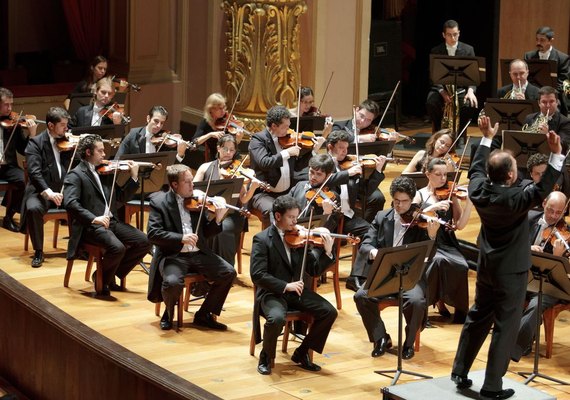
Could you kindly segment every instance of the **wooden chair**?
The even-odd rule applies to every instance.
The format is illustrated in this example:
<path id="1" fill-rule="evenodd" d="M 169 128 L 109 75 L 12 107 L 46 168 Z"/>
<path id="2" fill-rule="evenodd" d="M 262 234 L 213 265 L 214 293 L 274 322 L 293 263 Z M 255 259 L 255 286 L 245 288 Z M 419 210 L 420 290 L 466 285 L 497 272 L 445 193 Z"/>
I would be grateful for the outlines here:
<path id="1" fill-rule="evenodd" d="M 136 228 L 144 232 L 144 229 L 140 225 L 140 204 L 141 200 L 131 200 L 126 203 L 124 207 L 125 211 L 125 223 L 130 224 L 133 215 L 135 215 L 136 223 Z M 143 204 L 143 208 L 144 212 L 150 212 L 150 201 L 145 200 Z"/>
<path id="2" fill-rule="evenodd" d="M 559 314 L 563 311 L 570 311 L 570 304 L 556 304 L 555 306 L 545 309 L 543 315 L 545 336 L 546 346 L 546 358 L 552 358 L 554 325 L 555 321 Z"/>
<path id="3" fill-rule="evenodd" d="M 203 275 L 195 273 L 185 275 L 184 280 L 185 286 L 183 290 L 180 295 L 179 299 L 177 303 L 177 324 L 179 328 L 183 326 L 183 311 L 188 311 L 189 307 L 190 299 L 191 295 L 192 287 L 194 283 L 206 281 L 206 279 Z M 161 302 L 155 304 L 155 315 L 160 317 L 161 307 Z"/>
<path id="4" fill-rule="evenodd" d="M 12 199 L 12 192 L 13 190 L 17 190 L 17 186 L 16 185 L 5 180 L 0 180 L 0 192 L 5 192 L 6 203 L 5 207 L 7 211 L 10 208 Z"/>
<path id="5" fill-rule="evenodd" d="M 389 298 L 380 299 L 378 303 L 378 307 L 380 312 L 386 308 L 389 307 L 393 306 L 398 307 L 398 298 L 387 297 Z M 421 327 L 416 333 L 414 345 L 414 350 L 415 352 L 419 352 L 420 348 L 420 341 Z"/>

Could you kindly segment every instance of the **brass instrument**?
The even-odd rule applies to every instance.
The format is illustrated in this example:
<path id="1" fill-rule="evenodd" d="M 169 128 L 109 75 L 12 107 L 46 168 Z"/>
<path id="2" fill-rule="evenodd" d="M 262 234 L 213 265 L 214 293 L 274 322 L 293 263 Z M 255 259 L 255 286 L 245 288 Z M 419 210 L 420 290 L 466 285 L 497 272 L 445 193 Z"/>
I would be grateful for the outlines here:
<path id="1" fill-rule="evenodd" d="M 521 129 L 522 131 L 532 133 L 539 133 L 540 131 L 540 125 L 544 124 L 548 125 L 548 111 L 546 116 L 539 114 L 532 124 L 525 124 Z"/>
<path id="2" fill-rule="evenodd" d="M 503 98 L 504 99 L 517 99 L 517 94 L 524 94 L 523 88 L 522 88 L 520 80 L 518 82 L 518 87 L 513 84 L 513 85 L 512 89 L 507 92 Z"/>
<path id="3" fill-rule="evenodd" d="M 570 79 L 566 79 L 568 80 L 563 81 L 563 92 L 566 96 L 570 96 Z"/>
<path id="4" fill-rule="evenodd" d="M 455 132 L 454 128 L 458 126 L 459 112 L 459 103 L 457 94 L 454 85 L 444 85 L 444 88 L 447 92 L 453 98 L 452 102 L 446 103 L 443 110 L 443 116 L 441 126 L 442 129 L 450 129 Z M 456 115 L 454 115 L 454 107 L 455 105 Z"/>

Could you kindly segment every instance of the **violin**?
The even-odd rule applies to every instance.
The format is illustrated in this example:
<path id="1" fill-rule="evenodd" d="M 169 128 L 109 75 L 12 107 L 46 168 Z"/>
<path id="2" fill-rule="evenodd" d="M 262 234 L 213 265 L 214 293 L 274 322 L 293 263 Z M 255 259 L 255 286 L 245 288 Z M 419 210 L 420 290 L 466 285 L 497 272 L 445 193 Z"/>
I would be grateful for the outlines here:
<path id="1" fill-rule="evenodd" d="M 367 154 L 359 157 L 359 162 L 364 169 L 375 168 L 376 166 L 376 162 L 375 160 L 377 156 L 374 154 Z M 339 166 L 341 170 L 346 170 L 357 164 L 356 155 L 347 155 L 343 161 L 339 162 Z M 399 164 L 403 162 L 402 159 L 390 157 L 386 157 L 386 162 L 393 162 Z"/>
<path id="2" fill-rule="evenodd" d="M 216 210 L 215 204 L 220 204 L 215 197 L 207 197 L 204 205 L 203 196 L 192 196 L 184 199 L 184 205 L 186 209 L 192 212 L 199 212 L 204 206 L 204 210 L 210 213 L 210 214 L 214 214 Z M 224 208 L 230 209 L 239 212 L 242 216 L 249 217 L 252 215 L 246 208 L 242 207 L 242 208 L 234 206 L 224 203 Z"/>
<path id="3" fill-rule="evenodd" d="M 215 125 L 214 128 L 222 132 L 225 129 L 226 132 L 230 134 L 235 135 L 242 132 L 252 136 L 252 133 L 244 128 L 244 122 L 238 119 L 232 114 L 226 113 L 223 117 L 219 118 L 215 121 Z"/>
<path id="4" fill-rule="evenodd" d="M 130 167 L 128 163 L 129 160 L 111 160 L 103 160 L 95 169 L 99 174 L 104 175 L 113 173 L 117 170 L 118 171 L 129 171 Z M 147 162 L 131 161 L 140 167 L 150 169 L 159 169 L 161 168 L 160 164 L 150 163 L 152 162 Z"/>
<path id="5" fill-rule="evenodd" d="M 369 127 L 359 130 L 359 134 L 376 134 L 376 140 L 381 141 L 386 141 L 395 140 L 391 137 L 394 133 L 397 134 L 397 141 L 401 141 L 403 140 L 408 142 L 411 144 L 415 144 L 415 139 L 402 134 L 398 132 L 391 128 L 379 128 L 375 125 L 371 124 Z"/>
<path id="6" fill-rule="evenodd" d="M 570 245 L 567 243 L 570 239 L 570 232 L 563 218 L 556 225 L 545 228 L 542 235 L 542 240 L 546 242 L 546 241 L 550 241 L 553 246 L 555 242 L 558 238 L 563 242 L 566 248 L 566 251 L 570 251 Z"/>
<path id="7" fill-rule="evenodd" d="M 37 123 L 41 123 L 46 124 L 46 121 L 42 120 L 38 120 L 35 115 L 23 115 L 18 119 L 19 113 L 11 112 L 9 116 L 1 121 L 0 120 L 0 125 L 4 128 L 10 128 L 18 125 L 24 128 L 27 128 L 26 121 L 30 119 L 35 121 Z"/>
<path id="8" fill-rule="evenodd" d="M 334 213 L 335 212 L 340 212 L 341 210 L 339 206 L 335 202 L 336 198 L 336 194 L 328 189 L 325 185 L 317 194 L 318 189 L 311 189 L 307 191 L 305 197 L 307 201 L 313 200 L 319 207 L 323 207 L 323 200 L 330 200 L 332 203 Z"/>
<path id="9" fill-rule="evenodd" d="M 60 138 L 56 139 L 56 143 L 57 147 L 60 152 L 73 151 L 76 147 L 83 135 L 76 135 L 70 134 Z M 102 143 L 107 143 L 113 148 L 117 148 L 121 142 L 121 138 L 114 138 L 110 139 L 102 139 Z"/>
<path id="10" fill-rule="evenodd" d="M 324 232 L 320 231 L 311 230 L 308 236 L 309 231 L 303 228 L 302 230 L 296 229 L 285 232 L 284 239 L 290 248 L 299 248 L 304 247 L 307 243 L 317 247 L 324 247 L 322 236 Z M 357 245 L 361 239 L 350 234 L 347 235 L 331 233 L 327 233 L 333 238 L 347 240 L 352 245 Z"/>
<path id="11" fill-rule="evenodd" d="M 292 129 L 288 129 L 288 132 L 286 136 L 280 137 L 278 139 L 280 146 L 284 149 L 297 145 L 302 149 L 312 149 L 316 142 L 315 135 L 313 132 L 306 131 L 298 133 Z"/>
<path id="12" fill-rule="evenodd" d="M 434 193 L 435 197 L 439 200 L 445 200 L 450 199 L 451 196 L 455 196 L 460 200 L 466 200 L 468 196 L 467 189 L 468 188 L 456 185 L 453 181 L 448 181 L 445 185 L 437 189 L 435 189 Z M 452 193 L 451 188 L 454 188 Z"/>
<path id="13" fill-rule="evenodd" d="M 220 173 L 223 179 L 240 178 L 244 178 L 244 184 L 248 184 L 253 181 L 257 183 L 261 189 L 267 191 L 271 189 L 271 185 L 266 182 L 262 181 L 255 177 L 255 171 L 252 169 L 244 168 L 239 160 L 234 160 L 226 167 L 220 169 Z"/>
<path id="14" fill-rule="evenodd" d="M 151 137 L 150 142 L 158 148 L 162 146 L 169 148 L 176 148 L 179 143 L 185 143 L 189 150 L 195 150 L 197 147 L 195 141 L 187 141 L 183 140 L 182 135 L 177 133 L 173 134 L 169 131 L 161 131 Z"/>
<path id="15" fill-rule="evenodd" d="M 103 107 L 99 112 L 99 116 L 102 118 L 106 116 L 110 113 L 112 113 L 117 112 L 121 114 L 122 121 L 126 124 L 130 123 L 131 119 L 129 116 L 125 116 L 124 113 L 125 109 L 125 105 L 123 104 L 113 103 L 113 104 Z"/>
<path id="16" fill-rule="evenodd" d="M 417 226 L 422 229 L 427 229 L 428 222 L 436 222 L 443 226 L 448 230 L 455 231 L 456 229 L 455 225 L 438 217 L 435 211 L 428 211 L 430 212 L 421 211 L 419 205 L 414 203 L 406 213 L 400 215 L 403 225 L 407 225 L 408 227 Z"/>
<path id="17" fill-rule="evenodd" d="M 122 93 L 126 92 L 130 89 L 134 90 L 136 92 L 140 91 L 141 87 L 139 85 L 126 81 L 124 78 L 114 77 L 113 76 L 112 80 L 114 83 L 115 88 L 117 92 Z"/>

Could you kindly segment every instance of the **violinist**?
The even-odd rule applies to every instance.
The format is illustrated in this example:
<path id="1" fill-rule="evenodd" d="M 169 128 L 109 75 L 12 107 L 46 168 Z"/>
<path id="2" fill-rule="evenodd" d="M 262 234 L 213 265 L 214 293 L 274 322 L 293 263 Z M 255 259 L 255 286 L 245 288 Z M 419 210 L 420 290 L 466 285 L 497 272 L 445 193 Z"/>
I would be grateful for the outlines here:
<path id="1" fill-rule="evenodd" d="M 193 176 L 189 167 L 183 164 L 177 164 L 167 167 L 167 176 L 170 187 L 169 192 L 161 192 L 156 196 L 151 198 L 149 219 L 147 232 L 150 242 L 156 247 L 150 269 L 148 300 L 152 302 L 165 302 L 166 308 L 160 322 L 161 330 L 172 330 L 174 308 L 184 287 L 184 276 L 189 273 L 197 273 L 203 275 L 212 285 L 204 301 L 194 317 L 194 324 L 217 330 L 226 330 L 227 326 L 217 321 L 236 274 L 232 266 L 209 248 L 206 240 L 222 231 L 222 221 L 228 209 L 214 204 L 215 211 L 212 216 L 205 213 L 200 217 L 200 211 L 191 211 L 185 207 L 186 201 L 199 193 L 193 189 Z"/>
<path id="2" fill-rule="evenodd" d="M 456 168 L 455 161 L 449 153 L 453 143 L 450 129 L 442 129 L 432 135 L 427 141 L 425 150 L 420 150 L 415 154 L 410 162 L 403 171 L 403 173 L 424 172 L 430 160 L 435 157 L 440 158 L 444 158 L 448 166 L 448 172 L 454 172 Z"/>
<path id="3" fill-rule="evenodd" d="M 252 198 L 251 203 L 252 208 L 259 210 L 263 213 L 262 225 L 269 226 L 270 216 L 274 200 L 281 195 L 287 194 L 294 183 L 294 173 L 297 160 L 301 150 L 299 146 L 293 146 L 286 148 L 281 147 L 278 138 L 287 136 L 290 123 L 290 112 L 283 106 L 277 105 L 268 110 L 266 117 L 266 128 L 252 136 L 249 146 L 249 152 L 251 159 L 251 166 L 254 170 L 258 179 L 268 183 L 273 187 L 270 191 L 262 191 L 258 189 Z"/>
<path id="4" fill-rule="evenodd" d="M 123 115 L 118 111 L 107 110 L 106 107 L 110 105 L 115 94 L 115 89 L 112 80 L 109 78 L 101 78 L 96 84 L 96 89 L 92 104 L 80 107 L 77 111 L 74 117 L 70 123 L 70 127 L 82 127 L 108 125 L 114 124 L 117 125 L 122 124 L 123 120 Z"/>
<path id="5" fill-rule="evenodd" d="M 310 116 L 320 116 L 321 112 L 315 105 L 314 94 L 312 88 L 308 87 L 300 87 L 300 111 L 301 117 Z M 297 107 L 289 109 L 292 118 L 297 117 Z M 299 89 L 296 97 L 299 98 Z"/>
<path id="6" fill-rule="evenodd" d="M 553 191 L 543 202 L 543 212 L 529 212 L 528 218 L 530 233 L 529 237 L 530 247 L 532 251 L 549 253 L 558 256 L 563 256 L 567 252 L 567 248 L 565 244 L 553 234 L 553 228 L 559 231 L 564 237 L 568 237 L 569 227 L 564 220 L 567 198 L 564 194 L 558 191 Z M 527 291 L 526 296 L 528 303 L 521 320 L 516 343 L 511 354 L 511 359 L 517 363 L 521 357 L 529 355 L 532 351 L 536 332 L 536 314 L 538 311 L 538 293 Z M 563 301 L 555 297 L 547 294 L 543 294 L 541 308 L 542 312 L 551 307 Z"/>
<path id="7" fill-rule="evenodd" d="M 330 133 L 335 130 L 342 130 L 348 132 L 350 143 L 354 143 L 357 136 L 360 143 L 367 142 L 373 142 L 377 139 L 374 133 L 362 133 L 360 132 L 372 127 L 373 120 L 377 118 L 380 113 L 379 105 L 374 100 L 366 99 L 357 107 L 353 118 L 347 120 L 335 121 L 333 125 L 326 127 L 323 131 L 323 135 L 326 139 Z M 356 128 L 354 125 L 354 118 L 356 121 Z"/>
<path id="8" fill-rule="evenodd" d="M 295 247 L 287 238 L 287 234 L 299 228 L 296 224 L 301 209 L 293 197 L 286 195 L 277 198 L 273 205 L 274 224 L 254 236 L 251 254 L 250 274 L 256 290 L 254 311 L 263 313 L 266 320 L 262 337 L 260 324 L 253 325 L 257 344 L 263 336 L 263 348 L 260 353 L 257 371 L 263 375 L 271 375 L 271 366 L 275 356 L 277 340 L 285 323 L 285 317 L 288 310 L 297 310 L 311 313 L 315 321 L 300 345 L 290 358 L 303 369 L 315 372 L 322 368 L 310 360 L 308 352 L 312 350 L 322 354 L 329 333 L 337 315 L 337 311 L 327 300 L 308 288 L 304 288 L 302 270 L 304 247 Z M 325 228 L 317 228 L 323 236 L 323 248 L 309 249 L 305 263 L 307 273 L 317 277 L 334 261 L 332 251 L 333 241 Z"/>
<path id="9" fill-rule="evenodd" d="M 91 62 L 88 69 L 86 74 L 85 79 L 79 82 L 70 94 L 64 101 L 64 107 L 67 111 L 69 108 L 71 95 L 84 93 L 87 94 L 91 93 L 91 94 L 95 93 L 95 87 L 97 82 L 101 79 L 106 76 L 108 68 L 108 60 L 103 55 L 97 55 Z"/>
<path id="10" fill-rule="evenodd" d="M 452 305 L 455 309 L 453 323 L 464 323 L 469 306 L 468 275 L 469 268 L 466 260 L 460 251 L 459 244 L 453 230 L 443 229 L 438 230 L 436 245 L 437 250 L 432 260 L 427 266 L 425 273 L 425 278 L 427 282 L 427 305 L 437 305 L 441 315 L 447 317 L 451 316 L 444 304 Z M 449 195 L 439 189 L 449 184 L 447 180 L 447 165 L 445 161 L 439 158 L 433 158 L 428 164 L 425 174 L 428 179 L 428 186 L 418 190 L 413 202 L 420 205 L 424 213 L 435 212 L 435 216 L 453 225 L 456 229 L 461 230 L 467 225 L 473 206 L 468 198 L 464 208 L 456 195 Z"/>
<path id="11" fill-rule="evenodd" d="M 418 225 L 408 226 L 403 222 L 402 216 L 407 214 L 411 207 L 416 191 L 415 182 L 410 178 L 401 176 L 394 179 L 390 187 L 390 193 L 393 200 L 393 207 L 378 213 L 371 225 L 361 244 L 357 258 L 356 263 L 365 265 L 366 275 L 375 258 L 379 249 L 393 247 L 435 238 L 440 225 L 433 221 L 428 222 L 427 229 L 421 229 Z M 354 296 L 355 303 L 361 317 L 369 339 L 373 344 L 372 357 L 382 356 L 392 345 L 392 341 L 381 318 L 378 306 L 377 299 L 368 297 L 368 289 L 360 288 Z M 421 279 L 416 286 L 403 294 L 404 306 L 403 311 L 407 325 L 405 329 L 406 336 L 402 355 L 403 359 L 411 359 L 414 355 L 414 344 L 416 333 L 423 325 L 426 308 L 425 284 Z"/>
<path id="12" fill-rule="evenodd" d="M 120 222 L 117 218 L 116 203 L 129 201 L 140 186 L 138 178 L 138 164 L 128 160 L 130 178 L 121 186 L 115 182 L 116 174 L 100 176 L 96 169 L 105 158 L 104 143 L 99 135 L 88 135 L 80 139 L 77 149 L 81 162 L 66 175 L 64 182 L 63 201 L 65 208 L 72 217 L 71 234 L 68 245 L 67 259 L 76 258 L 78 248 L 81 241 L 102 245 L 106 252 L 98 264 L 103 270 L 103 287 L 98 289 L 98 295 L 109 296 L 111 290 L 116 291 L 122 288 L 115 283 L 115 276 L 122 280 L 138 264 L 150 250 L 151 246 L 145 234 L 130 225 Z"/>
<path id="13" fill-rule="evenodd" d="M 210 243 L 213 251 L 233 266 L 235 262 L 235 257 L 239 248 L 240 235 L 242 231 L 246 230 L 246 217 L 237 212 L 230 212 L 222 222 L 222 231 L 211 239 Z M 222 179 L 225 177 L 229 177 L 232 173 L 230 166 L 236 160 L 238 155 L 237 148 L 237 142 L 235 136 L 230 134 L 226 134 L 219 139 L 217 145 L 217 159 L 201 165 L 194 178 L 194 182 L 208 181 L 210 178 L 214 180 Z M 247 204 L 259 186 L 258 181 L 252 181 L 248 183 L 244 180 L 244 185 L 242 185 L 239 196 L 238 208 Z"/>
<path id="14" fill-rule="evenodd" d="M 7 205 L 7 196 L 3 196 L 2 205 L 6 207 L 6 213 L 3 219 L 2 227 L 13 232 L 18 232 L 20 228 L 13 218 L 15 214 L 20 212 L 22 204 L 24 189 L 25 189 L 24 172 L 18 163 L 17 153 L 24 154 L 29 138 L 36 136 L 37 126 L 34 120 L 25 120 L 26 131 L 20 124 L 14 124 L 12 127 L 6 128 L 0 125 L 0 178 L 9 182 L 15 185 L 17 189 L 12 191 L 11 196 L 11 204 Z M 0 87 L 0 121 L 5 121 L 10 120 L 13 113 L 13 93 L 7 88 Z"/>
<path id="15" fill-rule="evenodd" d="M 46 116 L 46 129 L 38 135 L 30 139 L 26 149 L 26 157 L 29 181 L 25 190 L 21 224 L 23 233 L 28 232 L 35 252 L 31 265 L 35 268 L 40 267 L 44 260 L 43 248 L 44 236 L 44 222 L 43 218 L 49 209 L 60 207 L 63 201 L 62 186 L 71 160 L 72 152 L 60 152 L 57 146 L 57 140 L 65 137 L 69 116 L 66 110 L 60 107 L 51 107 Z"/>

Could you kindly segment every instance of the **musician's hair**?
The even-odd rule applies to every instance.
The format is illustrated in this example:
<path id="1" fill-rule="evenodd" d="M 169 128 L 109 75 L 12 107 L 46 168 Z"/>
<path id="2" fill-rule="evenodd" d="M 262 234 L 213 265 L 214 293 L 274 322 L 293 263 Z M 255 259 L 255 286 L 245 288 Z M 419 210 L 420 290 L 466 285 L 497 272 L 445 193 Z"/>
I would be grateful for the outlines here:
<path id="1" fill-rule="evenodd" d="M 558 91 L 554 88 L 550 86 L 544 86 L 540 88 L 538 94 L 539 92 L 539 99 L 544 95 L 548 95 L 553 94 L 558 95 Z"/>
<path id="2" fill-rule="evenodd" d="M 226 104 L 226 98 L 222 94 L 218 93 L 214 93 L 209 95 L 205 102 L 203 118 L 211 125 L 215 122 L 212 117 L 210 112 L 213 108 L 227 105 Z"/>
<path id="3" fill-rule="evenodd" d="M 233 143 L 236 150 L 233 159 L 237 159 L 239 155 L 239 152 L 237 148 L 237 140 L 235 136 L 231 134 L 224 134 L 217 142 L 217 149 L 221 149 L 226 142 L 230 142 Z"/>
<path id="4" fill-rule="evenodd" d="M 548 164 L 549 158 L 547 155 L 540 153 L 535 153 L 528 158 L 527 165 L 527 169 L 530 174 L 535 166 L 543 165 Z"/>
<path id="5" fill-rule="evenodd" d="M 329 144 L 333 146 L 337 144 L 339 142 L 345 142 L 350 143 L 350 139 L 348 134 L 346 131 L 340 130 L 333 130 L 329 135 L 327 138 L 327 144 Z"/>
<path id="6" fill-rule="evenodd" d="M 282 195 L 277 198 L 273 203 L 272 210 L 274 217 L 276 213 L 283 215 L 287 210 L 296 209 L 300 209 L 299 205 L 295 198 L 290 195 Z"/>
<path id="7" fill-rule="evenodd" d="M 155 113 L 158 113 L 163 116 L 167 119 L 168 117 L 168 112 L 165 107 L 164 107 L 160 105 L 155 105 L 149 110 L 148 115 L 149 118 L 152 118 Z"/>
<path id="8" fill-rule="evenodd" d="M 314 92 L 313 92 L 312 88 L 305 86 L 306 87 L 302 87 L 299 89 L 297 91 L 297 97 L 299 97 L 299 91 L 300 89 L 300 96 L 301 100 L 305 97 L 311 95 L 309 96 L 314 96 Z"/>
<path id="9" fill-rule="evenodd" d="M 490 179 L 492 183 L 499 184 L 506 184 L 509 178 L 508 174 L 513 168 L 513 157 L 509 151 L 497 150 L 492 151 L 487 162 L 487 172 Z"/>
<path id="10" fill-rule="evenodd" d="M 543 27 L 539 27 L 536 32 L 536 35 L 545 35 L 548 40 L 552 40 L 554 37 L 554 31 L 551 27 L 547 26 L 541 26 Z"/>
<path id="11" fill-rule="evenodd" d="M 267 111 L 266 119 L 266 123 L 269 128 L 274 124 L 278 126 L 282 123 L 284 119 L 290 119 L 291 115 L 287 108 L 281 105 L 276 105 Z"/>
<path id="12" fill-rule="evenodd" d="M 48 111 L 46 115 L 46 124 L 50 123 L 56 124 L 60 122 L 64 119 L 70 120 L 70 116 L 68 112 L 64 108 L 60 107 L 51 107 Z"/>
<path id="13" fill-rule="evenodd" d="M 443 31 L 445 34 L 446 29 L 450 29 L 457 28 L 459 29 L 459 26 L 457 21 L 451 19 L 446 21 L 445 21 L 443 25 Z"/>
<path id="14" fill-rule="evenodd" d="M 374 119 L 380 114 L 380 110 L 379 106 L 375 101 L 370 99 L 366 99 L 359 104 L 358 108 L 360 109 L 364 109 L 368 111 L 374 115 L 373 119 Z"/>
<path id="15" fill-rule="evenodd" d="M 435 157 L 431 159 L 427 165 L 426 170 L 428 172 L 432 172 L 436 166 L 440 165 L 447 166 L 446 161 L 441 158 Z"/>
<path id="16" fill-rule="evenodd" d="M 0 101 L 4 101 L 4 99 L 11 99 L 13 98 L 13 94 L 9 89 L 2 87 L 0 87 Z"/>
<path id="17" fill-rule="evenodd" d="M 405 176 L 399 176 L 393 180 L 390 186 L 390 194 L 393 198 L 397 192 L 405 193 L 412 199 L 415 197 L 417 189 L 416 185 L 413 179 Z"/>
<path id="18" fill-rule="evenodd" d="M 517 63 L 523 64 L 524 67 L 527 72 L 528 70 L 528 65 L 525 60 L 519 59 L 513 59 L 509 64 L 509 72 L 510 72 L 513 65 Z"/>
<path id="19" fill-rule="evenodd" d="M 101 78 L 96 84 L 96 92 L 99 91 L 102 86 L 106 86 L 105 85 L 110 87 L 113 93 L 115 92 L 115 90 L 113 82 L 111 78 L 109 77 L 103 77 L 105 78 Z"/>
<path id="20" fill-rule="evenodd" d="M 312 157 L 309 161 L 309 168 L 321 171 L 328 175 L 335 170 L 335 166 L 334 162 L 331 157 L 327 154 L 320 154 Z"/>
<path id="21" fill-rule="evenodd" d="M 190 169 L 191 168 L 186 165 L 182 164 L 172 164 L 174 165 L 167 166 L 166 170 L 167 174 L 167 178 L 170 186 L 175 182 L 179 182 L 180 175 Z"/>
<path id="22" fill-rule="evenodd" d="M 452 140 L 452 133 L 451 129 L 444 129 L 440 130 L 435 133 L 427 140 L 425 149 L 428 156 L 432 156 L 435 150 L 435 146 L 438 139 L 442 137 L 444 135 L 448 135 Z"/>
<path id="23" fill-rule="evenodd" d="M 87 157 L 87 150 L 90 150 L 91 154 L 93 154 L 95 148 L 95 144 L 102 142 L 102 136 L 95 134 L 89 134 L 81 138 L 77 146 L 77 152 L 82 160 L 85 160 Z"/>

